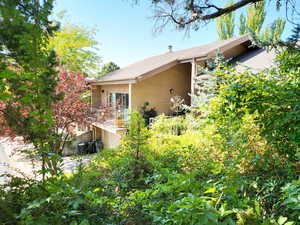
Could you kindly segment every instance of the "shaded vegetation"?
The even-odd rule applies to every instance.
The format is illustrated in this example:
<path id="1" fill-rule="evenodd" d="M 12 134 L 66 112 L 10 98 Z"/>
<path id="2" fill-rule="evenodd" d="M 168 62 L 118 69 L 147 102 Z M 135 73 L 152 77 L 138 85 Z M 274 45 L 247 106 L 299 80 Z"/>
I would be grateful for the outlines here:
<path id="1" fill-rule="evenodd" d="M 124 137 L 120 148 L 105 150 L 97 155 L 93 163 L 69 177 L 64 176 L 54 177 L 43 183 L 14 178 L 6 190 L 2 189 L 0 206 L 2 213 L 0 219 L 3 224 L 170 224 L 236 224 L 240 225 L 265 224 L 287 225 L 300 224 L 299 210 L 300 185 L 298 176 L 300 167 L 299 146 L 297 139 L 299 127 L 298 106 L 298 89 L 300 82 L 297 73 L 298 61 L 292 64 L 287 72 L 285 65 L 284 51 L 278 58 L 279 62 L 278 68 L 255 74 L 248 72 L 238 74 L 235 70 L 222 65 L 221 70 L 217 68 L 213 74 L 219 82 L 215 82 L 218 90 L 208 103 L 210 109 L 205 117 L 199 118 L 196 107 L 191 114 L 171 118 L 160 115 L 150 128 L 146 128 L 143 118 L 137 113 L 132 114 L 128 127 L 128 134 Z M 298 57 L 298 53 L 294 52 L 294 57 Z"/>

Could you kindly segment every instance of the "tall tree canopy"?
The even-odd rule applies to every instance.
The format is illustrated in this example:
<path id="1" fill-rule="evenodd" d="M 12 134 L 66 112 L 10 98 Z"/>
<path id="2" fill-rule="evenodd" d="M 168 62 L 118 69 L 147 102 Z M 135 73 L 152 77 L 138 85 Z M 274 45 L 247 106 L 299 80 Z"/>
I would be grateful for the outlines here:
<path id="1" fill-rule="evenodd" d="M 260 1 L 260 2 L 248 6 L 246 12 L 246 17 L 243 13 L 240 16 L 239 35 L 243 35 L 250 32 L 258 36 L 264 40 L 271 40 L 275 42 L 279 40 L 284 30 L 285 26 L 285 20 L 280 18 L 274 21 L 272 25 L 269 25 L 262 29 L 265 19 L 267 14 L 265 9 L 266 1 Z M 234 18 L 234 13 L 228 13 L 230 14 L 223 15 L 217 18 L 216 21 L 217 30 L 219 38 L 222 40 L 230 38 L 234 36 L 234 27 L 235 23 Z M 225 5 L 231 5 L 235 2 L 230 1 Z"/>
<path id="2" fill-rule="evenodd" d="M 259 34 L 261 30 L 266 17 L 265 5 L 265 1 L 261 1 L 255 4 L 253 4 L 248 6 L 247 10 L 247 14 L 246 21 L 248 29 L 250 30 L 257 35 Z M 242 26 L 244 26 L 243 24 Z"/>
<path id="3" fill-rule="evenodd" d="M 95 30 L 68 23 L 65 23 L 59 31 L 55 32 L 53 37 L 50 38 L 48 48 L 55 50 L 59 60 L 59 64 L 63 67 L 69 71 L 74 72 L 79 72 L 87 76 L 91 76 L 97 73 L 101 59 L 97 52 L 98 48 L 97 47 L 98 43 L 95 39 Z"/>
<path id="4" fill-rule="evenodd" d="M 221 16 L 216 19 L 217 31 L 219 38 L 219 39 L 224 40 L 230 38 L 234 36 L 234 27 L 235 29 L 234 16 L 235 18 L 234 12 L 232 12 Z M 234 2 L 235 1 L 231 0 L 227 3 L 226 3 L 224 7 L 226 7 L 230 6 L 234 4 Z"/>
<path id="5" fill-rule="evenodd" d="M 222 1 L 208 0 L 150 0 L 154 5 L 154 18 L 156 21 L 156 29 L 159 30 L 163 29 L 167 25 L 172 24 L 176 26 L 176 28 L 183 29 L 193 29 L 197 30 L 202 25 L 207 23 L 211 20 L 221 16 L 232 12 L 240 8 L 257 3 L 264 0 L 238 0 L 232 5 L 222 6 Z M 293 20 L 292 16 L 299 13 L 296 7 L 295 8 L 296 2 L 293 0 L 272 0 L 269 4 L 274 4 L 278 8 L 284 7 L 287 12 L 287 16 L 289 21 Z"/>

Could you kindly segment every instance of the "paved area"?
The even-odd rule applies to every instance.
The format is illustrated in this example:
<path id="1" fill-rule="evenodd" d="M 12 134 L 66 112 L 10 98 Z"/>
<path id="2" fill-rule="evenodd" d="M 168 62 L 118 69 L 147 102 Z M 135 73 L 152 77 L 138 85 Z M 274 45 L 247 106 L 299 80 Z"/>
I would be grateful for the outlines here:
<path id="1" fill-rule="evenodd" d="M 10 162 L 9 163 L 9 158 L 6 153 L 6 151 L 4 151 L 4 147 L 2 143 L 0 143 L 0 184 L 2 184 L 6 182 L 6 177 L 4 177 L 4 174 L 6 174 L 10 172 L 9 170 L 9 166 Z"/>
<path id="2" fill-rule="evenodd" d="M 20 137 L 14 138 L 16 139 L 6 138 L 0 137 L 0 175 L 7 173 L 12 174 L 18 176 L 23 176 L 34 179 L 39 179 L 37 172 L 40 168 L 41 163 L 37 161 L 33 161 L 22 151 L 30 151 L 33 147 L 32 145 L 24 144 Z M 93 155 L 75 156 L 63 157 L 63 167 L 64 173 L 72 173 L 76 171 L 80 165 L 85 165 L 92 161 L 96 154 L 91 154 Z M 0 184 L 6 182 L 7 179 L 4 177 L 0 177 Z"/>

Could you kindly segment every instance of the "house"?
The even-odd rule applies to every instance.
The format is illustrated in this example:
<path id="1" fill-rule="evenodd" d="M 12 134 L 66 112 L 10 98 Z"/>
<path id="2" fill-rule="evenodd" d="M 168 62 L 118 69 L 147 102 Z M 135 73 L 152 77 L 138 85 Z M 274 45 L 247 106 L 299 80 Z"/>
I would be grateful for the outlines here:
<path id="1" fill-rule="evenodd" d="M 91 103 L 91 109 L 95 114 L 92 126 L 93 139 L 101 139 L 105 148 L 112 148 L 118 145 L 121 137 L 125 130 L 120 121 L 127 117 L 128 113 L 133 110 L 138 110 L 145 102 L 149 102 L 149 106 L 154 108 L 159 114 L 163 113 L 170 114 L 170 100 L 174 95 L 181 96 L 184 100 L 186 104 L 190 104 L 190 98 L 189 94 L 194 92 L 194 82 L 197 75 L 197 65 L 206 66 L 208 60 L 215 56 L 216 52 L 219 51 L 227 58 L 233 58 L 242 63 L 237 68 L 242 70 L 244 66 L 254 66 L 254 69 L 260 69 L 271 66 L 274 56 L 264 50 L 256 48 L 250 48 L 251 44 L 248 34 L 243 36 L 232 38 L 227 40 L 214 42 L 206 45 L 178 51 L 173 51 L 169 46 L 169 51 L 164 54 L 148 58 L 108 74 L 90 83 L 92 92 Z"/>

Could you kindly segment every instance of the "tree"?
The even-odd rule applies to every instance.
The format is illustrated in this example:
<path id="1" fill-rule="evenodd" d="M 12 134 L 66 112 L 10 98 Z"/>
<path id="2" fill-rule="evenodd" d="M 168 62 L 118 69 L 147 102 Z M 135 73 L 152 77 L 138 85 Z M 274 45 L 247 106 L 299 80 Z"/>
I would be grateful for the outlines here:
<path id="1" fill-rule="evenodd" d="M 104 76 L 105 75 L 116 70 L 120 69 L 120 67 L 116 64 L 114 62 L 110 62 L 105 64 L 104 64 L 101 69 L 102 70 L 98 73 L 98 77 Z"/>
<path id="2" fill-rule="evenodd" d="M 246 17 L 242 14 L 240 15 L 240 19 L 239 34 L 242 35 L 243 35 L 247 33 L 247 32 Z"/>
<path id="3" fill-rule="evenodd" d="M 265 20 L 266 15 L 265 6 L 265 1 L 261 1 L 253 5 L 249 5 L 247 8 L 247 13 L 246 18 L 242 13 L 240 16 L 239 34 L 242 35 L 249 33 L 258 36 L 264 40 L 271 40 L 275 42 L 279 40 L 283 32 L 285 25 L 285 20 L 279 18 L 279 19 L 275 20 L 271 26 L 267 26 L 263 31 L 262 27 Z M 222 40 L 230 38 L 234 36 L 234 17 L 233 12 L 219 17 L 216 19 L 217 23 L 216 22 L 219 38 Z M 230 2 L 226 4 L 233 4 L 233 2 Z"/>
<path id="4" fill-rule="evenodd" d="M 260 1 L 262 2 L 259 2 L 254 5 L 249 5 L 247 8 L 247 14 L 246 18 L 243 14 L 241 14 L 240 19 L 240 24 L 239 31 L 240 35 L 244 35 L 250 31 L 256 35 L 260 34 L 260 31 L 264 22 L 266 14 L 265 9 L 265 1 Z M 217 23 L 216 22 L 219 39 L 223 40 L 228 39 L 234 36 L 234 16 L 233 12 L 221 16 L 216 19 Z M 230 1 L 223 7 L 227 7 L 234 4 L 234 2 Z"/>
<path id="5" fill-rule="evenodd" d="M 97 47 L 98 43 L 95 39 L 95 30 L 82 27 L 68 23 L 59 30 L 53 34 L 55 35 L 50 38 L 48 48 L 55 51 L 58 57 L 59 65 L 71 72 L 78 72 L 83 74 L 86 76 L 92 76 L 96 74 L 98 70 L 101 59 L 97 53 L 98 49 Z"/>
<path id="6" fill-rule="evenodd" d="M 67 142 L 72 140 L 72 139 L 76 134 L 74 131 L 74 127 L 80 125 L 86 125 L 87 123 L 89 108 L 88 103 L 82 100 L 82 95 L 87 88 L 85 80 L 85 77 L 77 73 L 73 73 L 61 72 L 59 75 L 59 79 L 55 90 L 58 96 L 63 93 L 63 97 L 52 105 L 51 110 L 53 111 L 52 118 L 53 116 L 52 123 L 47 128 L 47 134 L 50 138 L 42 137 L 46 140 L 48 140 L 49 146 L 48 152 L 55 156 L 57 160 L 51 159 L 45 161 L 46 166 L 51 169 L 51 174 L 57 174 L 59 171 L 59 157 L 61 156 Z M 24 137 L 28 137 L 27 140 L 31 142 L 31 138 L 28 133 L 31 131 L 25 121 L 31 119 L 28 115 L 36 113 L 32 112 L 17 103 L 14 103 L 20 108 L 22 115 L 18 116 L 14 114 L 10 115 L 0 114 L 0 121 L 2 121 L 2 128 L 4 132 L 9 135 L 21 135 Z M 5 107 L 4 103 L 0 104 L 5 112 L 15 113 L 15 109 L 11 109 L 9 105 Z M 17 123 L 21 126 L 16 128 L 14 124 Z M 9 126 L 11 123 L 14 130 L 11 130 Z M 3 123 L 7 120 L 8 124 Z M 25 124 L 26 131 L 24 128 Z"/>
<path id="7" fill-rule="evenodd" d="M 132 151 L 133 154 L 135 159 L 134 166 L 134 178 L 137 179 L 140 177 L 141 173 L 140 167 L 142 162 L 141 153 L 145 150 L 147 141 L 150 135 L 150 134 L 142 115 L 137 112 L 133 112 L 130 114 L 130 118 L 126 125 L 127 130 L 127 134 L 123 137 L 122 142 L 122 147 L 123 149 Z"/>
<path id="8" fill-rule="evenodd" d="M 54 52 L 46 49 L 49 38 L 57 29 L 49 19 L 51 13 L 53 8 L 53 0 L 46 0 L 42 1 L 34 0 L 20 1 L 2 0 L 0 6 L 0 13 L 1 17 L 0 24 L 0 88 L 1 116 L 6 125 L 16 134 L 23 136 L 25 140 L 32 143 L 35 147 L 37 155 L 42 158 L 42 172 L 44 176 L 46 172 L 46 160 L 52 158 L 49 154 L 50 147 L 49 143 L 55 138 L 49 132 L 53 121 L 51 105 L 59 100 L 60 94 L 56 93 L 55 88 L 57 83 L 56 58 Z"/>
<path id="9" fill-rule="evenodd" d="M 243 7 L 256 3 L 263 1 L 264 0 L 240 0 L 236 1 L 233 5 L 223 7 L 219 5 L 223 1 L 203 0 L 153 0 L 155 1 L 150 0 L 154 6 L 154 12 L 155 26 L 157 31 L 161 30 L 168 25 L 171 24 L 175 25 L 176 28 L 181 29 L 192 29 L 197 30 L 200 26 L 207 23 L 211 20 L 221 16 L 232 12 Z M 274 4 L 278 10 L 282 7 L 284 7 L 287 13 L 287 20 L 291 21 L 293 20 L 289 18 L 299 11 L 297 11 L 296 2 L 292 0 L 275 0 L 270 2 Z M 219 4 L 216 2 L 220 2 Z"/>
<path id="10" fill-rule="evenodd" d="M 128 122 L 127 123 L 127 133 L 124 137 L 122 141 L 123 148 L 125 149 L 129 149 L 133 151 L 135 156 L 135 159 L 138 160 L 140 159 L 140 155 L 149 136 L 149 132 L 146 126 L 145 120 L 144 120 L 142 115 L 138 112 L 134 112 L 130 114 L 130 118 Z"/>
<path id="11" fill-rule="evenodd" d="M 275 42 L 279 41 L 284 30 L 286 22 L 284 19 L 277 19 L 273 24 L 271 27 L 271 32 L 272 30 L 271 37 Z"/>
<path id="12" fill-rule="evenodd" d="M 270 27 L 266 27 L 261 34 L 260 37 L 262 40 L 268 40 L 271 36 L 271 31 Z"/>
<path id="13" fill-rule="evenodd" d="M 55 137 L 56 135 L 56 141 L 52 143 L 52 151 L 57 154 L 61 155 L 64 149 L 66 142 L 72 140 L 70 139 L 76 135 L 73 128 L 80 125 L 87 125 L 88 114 L 89 110 L 88 103 L 82 100 L 82 94 L 86 91 L 87 87 L 85 80 L 85 77 L 78 73 L 70 72 L 61 72 L 59 75 L 59 81 L 55 91 L 58 93 L 65 93 L 61 100 L 54 104 L 53 109 L 53 113 L 54 119 L 53 124 L 51 129 Z"/>
<path id="14" fill-rule="evenodd" d="M 235 29 L 234 22 L 234 12 L 232 12 L 221 16 L 216 19 L 217 31 L 218 35 L 220 40 L 225 40 L 230 38 L 234 36 L 234 27 Z M 224 5 L 225 8 L 234 4 L 234 2 L 235 1 L 231 0 L 229 2 Z"/>
<path id="15" fill-rule="evenodd" d="M 247 9 L 247 18 L 246 20 L 247 24 L 247 28 L 252 32 L 257 35 L 259 35 L 262 28 L 262 26 L 265 20 L 266 15 L 265 8 L 265 1 L 261 1 L 254 5 L 249 5 Z M 248 30 L 247 33 L 249 32 Z M 242 26 L 244 26 L 243 24 Z"/>

